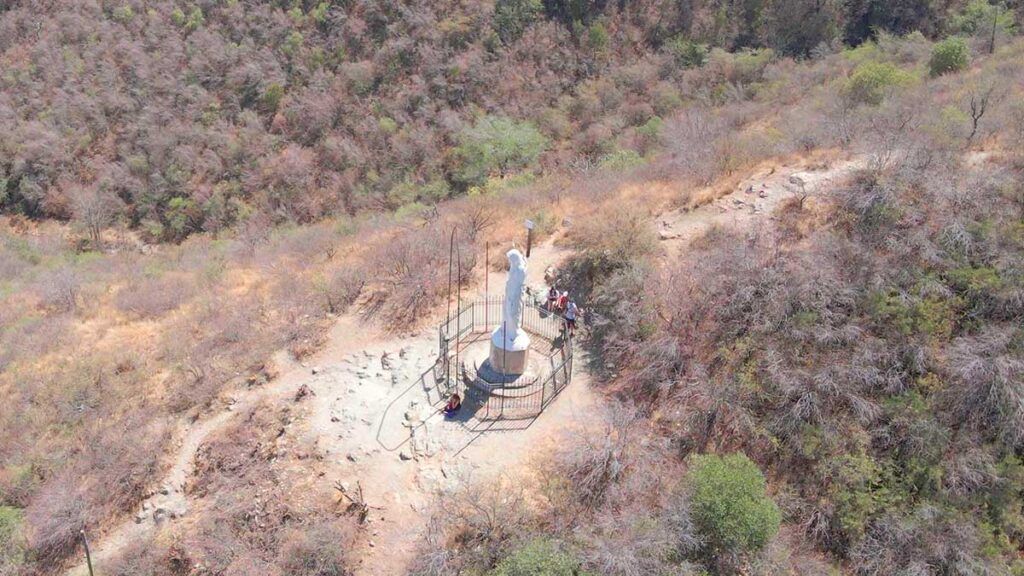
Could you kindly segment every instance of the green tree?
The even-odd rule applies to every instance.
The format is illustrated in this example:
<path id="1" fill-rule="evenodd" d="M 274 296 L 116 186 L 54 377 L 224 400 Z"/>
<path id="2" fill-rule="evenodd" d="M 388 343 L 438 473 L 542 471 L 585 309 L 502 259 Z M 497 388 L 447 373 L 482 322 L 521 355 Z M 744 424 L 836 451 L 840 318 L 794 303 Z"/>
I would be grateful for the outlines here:
<path id="1" fill-rule="evenodd" d="M 520 38 L 525 30 L 538 18 L 543 8 L 541 0 L 498 0 L 495 5 L 494 19 L 493 24 L 495 31 L 504 43 L 513 43 Z"/>
<path id="2" fill-rule="evenodd" d="M 933 49 L 929 65 L 930 75 L 935 77 L 950 73 L 954 73 L 966 69 L 969 63 L 969 48 L 964 38 L 951 37 L 937 44 Z"/>
<path id="3" fill-rule="evenodd" d="M 979 35 L 984 36 L 991 33 L 993 25 L 1002 33 L 1012 32 L 1015 28 L 1015 12 L 1000 5 L 992 5 L 986 0 L 973 0 L 966 5 L 962 11 L 953 17 L 951 27 L 955 33 L 967 35 Z"/>
<path id="4" fill-rule="evenodd" d="M 754 463 L 741 453 L 722 456 L 710 454 L 697 456 L 692 459 L 689 475 L 691 494 L 691 513 L 696 526 L 706 539 L 707 550 L 712 554 L 742 553 L 761 549 L 778 531 L 782 519 L 776 504 L 766 495 L 766 482 L 762 473 Z"/>
<path id="5" fill-rule="evenodd" d="M 490 572 L 489 576 L 576 576 L 579 572 L 579 561 L 570 554 L 564 551 L 554 542 L 547 540 L 535 540 L 517 549 L 504 559 Z"/>
<path id="6" fill-rule="evenodd" d="M 665 47 L 666 52 L 672 57 L 675 64 L 681 68 L 694 68 L 703 66 L 706 62 L 708 57 L 708 45 L 696 43 L 682 36 L 677 36 L 667 43 Z"/>
<path id="7" fill-rule="evenodd" d="M 912 80 L 911 75 L 893 64 L 868 61 L 857 67 L 847 80 L 843 88 L 843 95 L 852 105 L 859 105 L 863 104 L 877 106 L 896 89 L 909 84 Z"/>
<path id="8" fill-rule="evenodd" d="M 462 131 L 458 138 L 459 144 L 454 151 L 457 163 L 453 176 L 455 181 L 467 187 L 485 183 L 488 178 L 495 175 L 503 177 L 515 171 L 531 166 L 547 146 L 547 140 L 532 123 L 515 121 L 505 117 L 486 116 L 480 119 L 471 127 Z"/>

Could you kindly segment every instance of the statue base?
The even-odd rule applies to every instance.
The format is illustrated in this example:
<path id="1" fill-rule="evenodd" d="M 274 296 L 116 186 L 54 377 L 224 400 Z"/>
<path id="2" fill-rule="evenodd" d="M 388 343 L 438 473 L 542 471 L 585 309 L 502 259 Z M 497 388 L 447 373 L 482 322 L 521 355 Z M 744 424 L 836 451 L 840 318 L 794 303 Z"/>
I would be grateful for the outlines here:
<path id="1" fill-rule="evenodd" d="M 491 339 L 490 353 L 488 363 L 493 370 L 505 375 L 516 375 L 521 374 L 526 370 L 530 343 L 530 337 L 524 330 L 518 329 L 513 333 L 506 334 L 500 327 L 493 332 Z"/>

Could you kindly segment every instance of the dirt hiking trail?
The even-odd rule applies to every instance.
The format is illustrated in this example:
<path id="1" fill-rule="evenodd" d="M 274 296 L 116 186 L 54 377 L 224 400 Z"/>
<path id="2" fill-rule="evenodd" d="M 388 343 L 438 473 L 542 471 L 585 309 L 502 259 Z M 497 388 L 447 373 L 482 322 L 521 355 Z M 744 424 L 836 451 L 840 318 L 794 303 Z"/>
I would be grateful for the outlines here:
<path id="1" fill-rule="evenodd" d="M 234 390 L 213 413 L 181 426 L 169 470 L 156 491 L 134 515 L 93 538 L 93 563 L 100 569 L 122 551 L 196 512 L 203 504 L 191 501 L 182 488 L 194 472 L 196 451 L 242 415 L 264 403 L 293 405 L 295 419 L 289 429 L 290 442 L 318 456 L 312 459 L 284 462 L 295 485 L 336 482 L 350 490 L 360 485 L 372 512 L 352 557 L 358 558 L 357 576 L 390 576 L 404 573 L 426 528 L 434 503 L 467 482 L 491 481 L 502 475 L 514 477 L 544 455 L 561 434 L 586 424 L 600 406 L 600 396 L 590 388 L 584 361 L 577 361 L 572 382 L 536 420 L 496 424 L 474 421 L 445 421 L 436 411 L 443 402 L 424 381 L 438 357 L 436 320 L 412 334 L 395 336 L 351 313 L 337 319 L 323 349 L 299 364 L 282 351 L 273 359 L 280 377 L 259 388 Z M 670 259 L 714 226 L 748 228 L 767 218 L 787 199 L 849 175 L 860 163 L 853 160 L 829 164 L 802 162 L 779 164 L 760 170 L 731 189 L 714 193 L 706 191 L 696 207 L 666 211 L 652 222 Z M 535 247 L 529 261 L 528 286 L 544 291 L 544 271 L 564 261 L 571 253 L 558 245 L 558 235 Z M 490 273 L 490 292 L 497 294 L 506 279 L 504 273 Z M 84 562 L 67 572 L 68 576 L 86 576 Z M 308 388 L 301 402 L 295 400 L 297 390 Z M 505 256 L 492 250 L 491 260 Z"/>

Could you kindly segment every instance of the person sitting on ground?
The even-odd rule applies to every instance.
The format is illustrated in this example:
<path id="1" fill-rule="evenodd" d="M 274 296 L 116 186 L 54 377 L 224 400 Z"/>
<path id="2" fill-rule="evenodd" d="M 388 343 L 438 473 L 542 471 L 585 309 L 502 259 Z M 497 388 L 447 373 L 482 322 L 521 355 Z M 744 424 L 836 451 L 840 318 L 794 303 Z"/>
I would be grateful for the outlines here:
<path id="1" fill-rule="evenodd" d="M 552 285 L 548 291 L 547 300 L 547 307 L 548 311 L 554 311 L 559 297 L 559 292 L 555 285 Z"/>
<path id="2" fill-rule="evenodd" d="M 462 404 L 460 395 L 457 392 L 452 394 L 448 402 L 443 411 L 446 417 L 453 417 L 461 408 L 461 404 Z"/>
<path id="3" fill-rule="evenodd" d="M 566 327 L 570 337 L 574 335 L 577 320 L 580 314 L 579 310 L 574 300 L 570 299 L 566 308 L 565 317 L 566 323 Z"/>

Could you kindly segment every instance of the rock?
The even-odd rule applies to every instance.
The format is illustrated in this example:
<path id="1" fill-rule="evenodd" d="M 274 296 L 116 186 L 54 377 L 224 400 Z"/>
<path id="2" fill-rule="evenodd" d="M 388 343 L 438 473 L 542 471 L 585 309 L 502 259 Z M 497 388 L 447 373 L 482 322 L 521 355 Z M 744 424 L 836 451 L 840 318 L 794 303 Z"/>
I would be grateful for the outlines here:
<path id="1" fill-rule="evenodd" d="M 152 515 L 154 523 L 161 524 L 165 520 L 167 512 L 162 508 L 157 508 Z"/>
<path id="2" fill-rule="evenodd" d="M 335 423 L 340 422 L 340 418 L 336 415 L 332 414 L 330 418 L 331 423 Z"/>
<path id="3" fill-rule="evenodd" d="M 148 514 L 139 512 L 141 513 L 136 514 L 134 518 L 136 524 L 140 524 L 148 518 Z"/>
<path id="4" fill-rule="evenodd" d="M 345 458 L 351 462 L 356 462 L 358 459 L 356 455 L 352 453 L 348 453 Z"/>
<path id="5" fill-rule="evenodd" d="M 408 348 L 406 347 L 402 347 L 399 351 L 398 355 L 400 356 L 398 357 L 403 359 L 407 356 Z"/>
<path id="6" fill-rule="evenodd" d="M 311 372 L 314 376 L 315 375 L 319 374 L 322 370 L 320 367 L 316 366 L 315 366 L 311 368 Z"/>
<path id="7" fill-rule="evenodd" d="M 308 385 L 304 384 L 299 387 L 296 393 L 294 400 L 299 401 L 308 396 L 314 396 L 315 394 L 311 388 Z"/>
<path id="8" fill-rule="evenodd" d="M 399 456 L 400 460 L 404 461 L 408 461 L 413 459 L 413 457 L 405 451 L 404 450 L 400 452 Z"/>
<path id="9" fill-rule="evenodd" d="M 373 541 L 369 541 L 368 544 L 371 548 L 375 547 L 375 543 Z"/>
<path id="10" fill-rule="evenodd" d="M 660 240 L 665 241 L 670 240 L 677 239 L 681 236 L 677 233 L 667 230 L 659 230 L 659 236 Z"/>
<path id="11" fill-rule="evenodd" d="M 562 221 L 562 226 L 568 228 L 568 227 L 572 227 L 573 223 L 572 219 L 568 217 L 564 217 Z"/>
<path id="12" fill-rule="evenodd" d="M 765 190 L 761 190 L 758 195 L 761 199 L 767 198 L 768 194 L 769 193 Z"/>
<path id="13" fill-rule="evenodd" d="M 158 492 L 162 495 L 169 495 L 172 489 L 172 487 L 171 486 L 167 484 L 163 484 Z"/>

